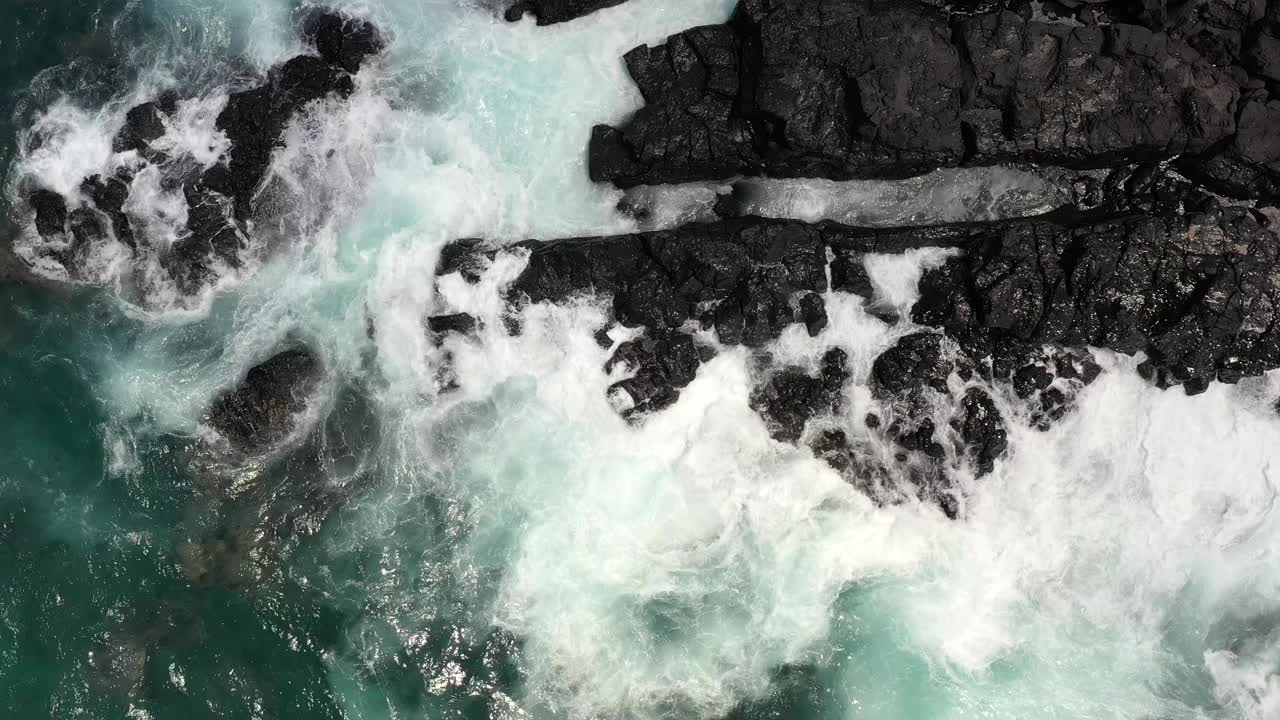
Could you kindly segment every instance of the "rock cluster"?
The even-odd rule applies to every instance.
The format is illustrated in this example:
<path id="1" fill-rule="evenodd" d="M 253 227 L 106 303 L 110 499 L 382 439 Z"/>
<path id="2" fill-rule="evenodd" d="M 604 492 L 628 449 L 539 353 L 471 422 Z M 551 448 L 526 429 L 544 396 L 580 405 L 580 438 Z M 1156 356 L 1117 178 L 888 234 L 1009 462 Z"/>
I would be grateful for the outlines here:
<path id="1" fill-rule="evenodd" d="M 1015 419 L 1045 431 L 1073 408 L 1076 395 L 1102 373 L 1088 346 L 1147 356 L 1142 368 L 1161 388 L 1180 384 L 1189 394 L 1203 391 L 1211 380 L 1232 382 L 1279 366 L 1280 233 L 1266 213 L 1222 202 L 1180 180 L 1130 171 L 1111 189 L 1121 197 L 1087 212 L 1069 208 L 1033 218 L 915 228 L 875 229 L 748 217 L 623 236 L 524 243 L 497 251 L 469 241 L 447 248 L 439 273 L 460 273 L 474 283 L 497 253 L 528 253 L 528 265 L 506 290 L 511 308 L 590 295 L 610 304 L 611 320 L 643 332 L 639 339 L 617 346 L 605 370 L 626 367 L 632 374 L 609 389 L 618 412 L 633 420 L 671 405 L 711 354 L 694 335 L 706 331 L 721 344 L 763 347 L 795 323 L 817 337 L 827 324 L 827 293 L 873 294 L 863 256 L 929 246 L 962 250 L 921 279 L 921 297 L 906 320 L 938 331 L 909 333 L 877 358 L 865 379 L 880 410 L 866 419 L 867 432 L 854 437 L 828 422 L 846 411 L 842 389 L 850 378 L 843 351 L 829 351 L 819 371 L 771 367 L 765 354 L 751 403 L 778 441 L 807 444 L 879 502 L 895 502 L 912 495 L 936 502 L 949 515 L 960 513 L 959 477 L 989 474 L 1008 448 L 1008 423 Z"/>
<path id="2" fill-rule="evenodd" d="M 230 148 L 217 163 L 205 170 L 190 158 L 171 157 L 155 145 L 167 133 L 180 99 L 174 91 L 129 110 L 112 146 L 116 153 L 135 156 L 122 158 L 113 174 L 88 176 L 81 185 L 78 198 L 66 198 L 46 188 L 32 187 L 27 194 L 37 232 L 48 244 L 50 255 L 64 267 L 71 279 L 83 278 L 85 259 L 92 248 L 112 237 L 135 252 L 144 248 L 160 253 L 160 262 L 183 293 L 195 293 L 213 278 L 217 266 L 239 267 L 242 253 L 252 242 L 248 229 L 273 154 L 292 118 L 309 103 L 330 96 L 347 97 L 354 91 L 353 76 L 369 56 L 380 52 L 384 44 L 379 31 L 366 21 L 319 12 L 305 19 L 304 33 L 318 55 L 300 55 L 271 70 L 262 85 L 232 94 L 215 122 L 230 143 Z M 157 246 L 132 223 L 126 207 L 134 177 L 152 165 L 160 170 L 164 187 L 181 189 L 187 212 L 186 228 L 171 247 Z"/>

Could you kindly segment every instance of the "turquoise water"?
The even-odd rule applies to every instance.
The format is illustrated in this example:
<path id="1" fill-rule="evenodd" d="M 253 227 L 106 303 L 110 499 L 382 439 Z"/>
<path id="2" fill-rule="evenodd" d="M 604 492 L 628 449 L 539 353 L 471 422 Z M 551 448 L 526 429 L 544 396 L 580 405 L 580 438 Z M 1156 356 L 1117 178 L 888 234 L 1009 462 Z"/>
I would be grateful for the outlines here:
<path id="1" fill-rule="evenodd" d="M 95 288 L 4 287 L 0 292 L 0 692 L 0 718 L 599 718 L 884 720 L 987 719 L 1265 720 L 1280 712 L 1280 532 L 1273 514 L 1280 462 L 1269 378 L 1188 398 L 1146 388 L 1125 358 L 1103 357 L 1108 373 L 1082 397 L 1080 411 L 1048 434 L 1015 428 L 1010 459 L 972 489 L 969 519 L 951 524 L 927 506 L 876 508 L 808 454 L 774 444 L 748 405 L 752 365 L 742 350 L 727 350 L 705 367 L 674 408 L 639 427 L 627 427 L 605 403 L 604 355 L 590 335 L 604 318 L 594 305 L 530 309 L 522 337 L 504 335 L 496 289 L 519 265 L 499 262 L 479 286 L 430 281 L 439 247 L 456 236 L 507 240 L 629 230 L 612 210 L 619 193 L 589 184 L 582 165 L 590 125 L 620 120 L 640 102 L 618 59 L 627 48 L 728 16 L 730 0 L 638 0 L 566 26 L 505 25 L 483 2 L 383 0 L 356 4 L 393 33 L 388 57 L 362 75 L 356 98 L 301 119 L 274 168 L 291 201 L 278 223 L 263 229 L 275 249 L 197 301 L 135 288 L 107 262 Z M 173 82 L 218 99 L 238 76 L 296 53 L 289 3 L 242 0 L 149 0 L 126 3 L 19 3 L 2 10 L 3 91 L 17 110 L 4 133 L 10 192 L 20 177 L 77 177 L 111 160 L 99 151 L 130 104 Z M 327 380 L 301 437 L 273 464 L 228 469 L 202 451 L 204 408 L 247 369 L 289 339 L 304 339 L 322 356 Z M 876 186 L 792 186 L 771 210 L 776 214 L 834 207 L 846 217 L 944 217 L 973 184 L 943 179 L 919 194 Z M 847 349 L 857 378 L 899 333 L 866 314 L 859 298 L 831 296 L 832 326 L 817 340 L 789 333 L 772 350 L 780 360 L 812 363 L 833 344 Z M 913 279 L 936 252 L 869 262 L 886 303 L 910 303 Z M 434 347 L 421 331 L 424 315 L 465 310 L 488 321 L 479 338 Z M 851 427 L 870 401 L 866 386 L 850 389 Z M 41 150 L 23 144 L 31 127 L 58 129 Z M 663 221 L 674 223 L 704 190 L 690 189 Z M 456 373 L 459 391 L 440 395 L 437 380 L 445 365 Z M 204 140 L 195 121 L 177 144 Z"/>

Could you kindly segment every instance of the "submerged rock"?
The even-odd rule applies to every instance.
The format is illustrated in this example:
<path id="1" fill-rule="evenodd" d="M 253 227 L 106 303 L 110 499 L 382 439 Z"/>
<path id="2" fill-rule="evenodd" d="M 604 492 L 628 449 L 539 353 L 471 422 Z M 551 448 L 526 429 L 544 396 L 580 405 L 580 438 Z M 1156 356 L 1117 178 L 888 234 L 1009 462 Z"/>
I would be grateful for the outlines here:
<path id="1" fill-rule="evenodd" d="M 226 453 L 216 447 L 193 462 L 195 494 L 176 548 L 178 564 L 195 587 L 203 589 L 256 590 L 279 577 L 280 566 L 301 539 L 319 533 L 329 515 L 348 505 L 370 485 L 382 429 L 368 389 L 355 385 L 342 385 L 322 404 L 328 413 L 304 429 L 298 425 L 304 405 L 318 401 L 319 390 L 306 389 L 306 382 L 294 382 L 291 394 L 281 389 L 270 402 L 281 409 L 274 412 L 277 418 L 296 406 L 286 437 L 291 441 L 286 448 L 277 441 L 276 452 L 246 456 Z"/>
<path id="2" fill-rule="evenodd" d="M 285 351 L 250 369 L 239 385 L 219 397 L 209 410 L 207 420 L 210 426 L 230 442 L 235 449 L 244 452 L 256 452 L 271 448 L 286 439 L 295 429 L 298 414 L 302 412 L 320 382 L 322 370 L 319 360 L 307 350 L 299 348 Z"/>

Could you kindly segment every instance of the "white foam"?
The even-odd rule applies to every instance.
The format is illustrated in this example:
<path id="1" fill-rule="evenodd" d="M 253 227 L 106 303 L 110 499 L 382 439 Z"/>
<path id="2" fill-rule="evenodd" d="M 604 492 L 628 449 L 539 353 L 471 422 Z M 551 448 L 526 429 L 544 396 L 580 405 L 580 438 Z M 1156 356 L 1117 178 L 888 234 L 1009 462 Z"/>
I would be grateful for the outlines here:
<path id="1" fill-rule="evenodd" d="M 347 638 L 359 657 L 418 646 L 444 617 L 467 642 L 496 624 L 521 637 L 526 685 L 502 700 L 512 716 L 654 718 L 684 711 L 710 718 L 766 691 L 770 673 L 782 665 L 812 662 L 834 670 L 849 717 L 901 717 L 909 695 L 927 717 L 1006 719 L 1037 717 L 1266 717 L 1273 704 L 1274 657 L 1266 651 L 1192 637 L 1185 652 L 1168 629 L 1178 622 L 1203 627 L 1280 596 L 1275 547 L 1276 419 L 1245 391 L 1216 386 L 1197 398 L 1155 391 L 1137 379 L 1132 360 L 1103 355 L 1108 372 L 1081 396 L 1079 409 L 1047 434 L 1012 424 L 1009 455 L 990 477 L 966 483 L 968 520 L 952 523 L 927 504 L 877 508 L 807 452 L 774 442 L 746 401 L 754 382 L 747 351 L 728 348 L 704 368 L 671 409 L 632 428 L 609 405 L 604 351 L 591 338 L 606 316 L 595 303 L 530 309 L 518 338 L 506 334 L 499 288 L 520 273 L 522 258 L 503 255 L 477 286 L 453 276 L 432 287 L 439 248 L 457 237 L 482 236 L 494 241 L 631 231 L 636 225 L 612 210 L 621 193 L 589 183 L 582 156 L 593 123 L 622 121 L 641 102 L 618 58 L 633 45 L 728 16 L 731 0 L 637 0 L 560 27 L 502 23 L 493 12 L 449 0 L 368 2 L 374 20 L 395 34 L 387 56 L 360 74 L 357 96 L 300 118 L 273 165 L 274 189 L 288 200 L 258 228 L 272 249 L 190 309 L 166 295 L 129 353 L 104 360 L 103 403 L 134 432 L 195 432 L 210 398 L 291 336 L 312 343 L 335 375 L 368 377 L 386 430 L 386 485 L 371 492 L 330 548 L 357 547 L 377 558 L 369 577 L 335 578 L 333 596 L 361 588 L 354 612 L 367 614 Z M 877 185 L 769 184 L 760 211 L 867 224 L 1029 211 L 1043 200 L 1020 195 L 1025 177 L 956 170 L 951 179 Z M 860 297 L 829 293 L 830 326 L 813 340 L 798 326 L 769 348 L 778 362 L 813 366 L 828 346 L 847 350 L 852 374 L 844 426 L 855 438 L 872 403 L 865 380 L 876 355 L 913 327 L 872 318 Z M 124 109 L 109 118 L 63 108 L 66 145 L 89 148 L 80 159 L 60 150 L 29 167 L 61 187 L 114 160 L 100 155 Z M 945 259 L 939 250 L 866 258 L 879 306 L 906 312 L 922 267 Z M 184 106 L 166 138 L 204 163 L 215 154 L 212 102 Z M 449 335 L 438 348 L 422 327 L 426 316 L 467 311 L 483 322 L 476 338 Z M 135 213 L 179 227 L 173 199 L 142 174 Z M 1174 676 L 1223 706 L 1207 711 L 1168 688 Z M 431 687 L 453 687 L 457 670 L 430 667 Z M 339 660 L 330 666 L 335 686 L 358 683 Z M 260 47 L 282 48 L 277 25 L 265 24 Z M 707 205 L 705 188 L 669 207 Z M 444 371 L 455 374 L 458 390 L 439 391 Z M 660 226 L 690 217 L 674 211 L 655 220 Z"/>
<path id="2" fill-rule="evenodd" d="M 21 163 L 27 176 L 31 177 L 38 186 L 51 190 L 71 199 L 72 206 L 80 196 L 79 188 L 85 178 L 101 171 L 112 156 L 111 141 L 116 129 L 116 123 L 110 112 L 90 112 L 79 107 L 63 98 L 38 116 L 30 129 L 19 138 L 20 147 L 25 150 Z"/>

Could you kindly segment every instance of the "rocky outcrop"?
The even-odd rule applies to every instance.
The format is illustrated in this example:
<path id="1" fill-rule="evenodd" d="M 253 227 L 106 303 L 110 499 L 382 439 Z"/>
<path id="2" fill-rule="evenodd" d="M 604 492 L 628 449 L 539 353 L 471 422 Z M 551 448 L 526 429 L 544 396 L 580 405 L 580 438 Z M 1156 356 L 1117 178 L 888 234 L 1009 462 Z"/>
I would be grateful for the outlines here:
<path id="1" fill-rule="evenodd" d="M 625 0 L 520 0 L 509 6 L 505 13 L 505 18 L 509 21 L 518 21 L 528 14 L 536 16 L 538 25 L 546 25 L 569 21 L 606 8 L 622 4 Z"/>
<path id="2" fill-rule="evenodd" d="M 1181 384 L 1188 393 L 1202 391 L 1212 379 L 1230 383 L 1280 366 L 1280 234 L 1267 213 L 1225 203 L 1149 166 L 1119 169 L 1100 183 L 1098 193 L 1108 199 L 1089 211 L 1067 208 L 1034 218 L 916 228 L 874 229 L 747 217 L 617 237 L 529 242 L 498 251 L 468 240 L 447 248 L 438 272 L 477 282 L 497 252 L 528 253 L 528 265 L 506 290 L 512 308 L 591 295 L 609 304 L 611 319 L 643 334 L 617 347 L 605 369 L 627 368 L 628 376 L 610 387 L 610 400 L 630 421 L 672 405 L 709 355 L 695 331 L 707 331 L 722 344 L 754 347 L 760 381 L 749 400 L 776 440 L 807 445 L 872 498 L 885 504 L 919 497 L 955 517 L 963 512 L 963 478 L 979 478 L 993 471 L 1007 451 L 1011 421 L 1046 431 L 1075 407 L 1076 397 L 1102 373 L 1087 348 L 1098 347 L 1147 357 L 1141 368 L 1160 388 Z M 907 333 L 876 359 L 865 381 L 874 409 L 856 434 L 841 426 L 849 371 L 842 350 L 831 350 L 818 370 L 773 366 L 764 347 L 795 323 L 820 335 L 827 319 L 826 297 L 832 291 L 873 295 L 863 256 L 930 246 L 958 248 L 960 252 L 924 275 L 910 321 L 937 331 Z"/>
<path id="3" fill-rule="evenodd" d="M 1189 393 L 1203 391 L 1214 378 L 1229 383 L 1280 366 L 1280 273 L 1280 247 L 1274 223 L 1254 210 L 1223 206 L 1208 198 L 1186 214 L 1140 214 L 1100 219 L 1076 226 L 1036 220 L 991 225 L 962 255 L 926 274 L 921 283 L 922 297 L 912 313 L 916 322 L 941 327 L 971 353 L 983 356 L 1006 344 L 1050 344 L 1062 347 L 1102 347 L 1128 354 L 1145 353 L 1145 369 L 1161 387 L 1182 384 Z"/>
<path id="4" fill-rule="evenodd" d="M 644 414 L 659 411 L 675 403 L 682 389 L 694 380 L 699 366 L 713 355 L 713 350 L 697 343 L 692 336 L 678 331 L 654 329 L 635 339 L 620 344 L 605 365 L 605 372 L 612 373 L 616 369 L 626 372 L 630 376 L 611 385 L 608 390 L 608 398 L 615 410 L 625 418 L 634 419 Z"/>
<path id="5" fill-rule="evenodd" d="M 322 376 L 322 369 L 318 359 L 306 349 L 297 348 L 284 351 L 251 368 L 241 382 L 214 402 L 207 415 L 207 423 L 232 445 L 235 450 L 247 453 L 259 452 L 277 446 L 295 430 L 298 417 L 317 388 Z"/>
<path id="6" fill-rule="evenodd" d="M 1267 197 L 1270 159 L 1276 146 L 1253 78 L 1240 64 L 1222 68 L 1209 60 L 1181 33 L 1108 18 L 1106 24 L 1038 21 L 1026 3 L 983 3 L 949 14 L 932 3 L 859 0 L 743 0 L 729 23 L 679 33 L 662 46 L 637 48 L 626 56 L 627 65 L 647 103 L 623 128 L 597 127 L 591 141 L 591 177 L 625 187 L 753 175 L 842 179 L 904 177 L 950 166 L 1016 162 L 1094 168 L 1183 157 L 1187 166 L 1217 162 L 1207 172 L 1223 190 L 1249 185 L 1251 195 Z"/>
<path id="7" fill-rule="evenodd" d="M 797 443 L 801 438 L 810 419 L 838 413 L 842 406 L 844 384 L 849 380 L 848 357 L 844 350 L 836 348 L 827 351 L 822 358 L 816 375 L 811 375 L 801 368 L 785 368 L 773 374 L 754 391 L 750 398 L 750 405 L 764 419 L 772 437 L 782 442 Z"/>
<path id="8" fill-rule="evenodd" d="M 1151 373 L 1163 387 L 1183 383 L 1194 393 L 1214 378 L 1229 383 L 1279 366 L 1280 243 L 1275 222 L 1256 210 L 1225 205 L 1184 187 L 1160 190 L 1172 194 L 1166 201 L 1189 210 L 1177 212 L 1154 198 L 1143 209 L 1063 211 L 1029 219 L 885 230 L 748 217 L 636 235 L 523 243 L 513 249 L 529 253 L 529 264 L 508 290 L 513 303 L 557 302 L 588 293 L 610 300 L 613 318 L 625 326 L 675 331 L 689 324 L 714 331 L 722 344 L 761 347 L 795 322 L 820 332 L 829 267 L 836 290 L 866 293 L 868 282 L 860 266 L 862 254 L 931 246 L 961 248 L 965 251 L 924 276 L 912 320 L 945 330 L 975 362 L 988 357 L 994 377 L 1011 378 L 1043 344 L 1064 348 L 1102 347 L 1128 354 L 1145 353 Z M 471 246 L 454 250 L 442 273 L 471 268 L 472 278 L 490 254 Z"/>
<path id="9" fill-rule="evenodd" d="M 156 100 L 131 108 L 112 144 L 118 161 L 112 174 L 87 177 L 80 188 L 80 198 L 64 198 L 47 189 L 35 188 L 26 194 L 35 216 L 35 229 L 73 279 L 82 277 L 82 260 L 91 248 L 112 237 L 134 251 L 159 253 L 161 263 L 183 293 L 195 293 L 213 279 L 219 266 L 240 267 L 242 253 L 251 243 L 248 230 L 274 152 L 291 120 L 308 104 L 328 96 L 347 97 L 354 91 L 353 74 L 385 45 L 379 32 L 368 22 L 329 13 L 315 13 L 304 21 L 304 34 L 320 56 L 302 55 L 271 70 L 262 85 L 232 94 L 214 123 L 230 142 L 230 149 L 218 163 L 204 170 L 190 158 L 171 157 L 155 146 L 166 134 L 180 98 L 169 91 Z M 158 167 L 166 187 L 181 189 L 188 210 L 185 232 L 170 246 L 140 235 L 125 208 L 134 178 L 147 166 Z"/>

